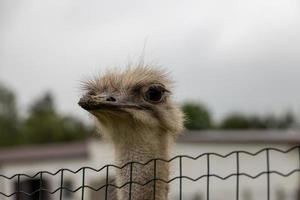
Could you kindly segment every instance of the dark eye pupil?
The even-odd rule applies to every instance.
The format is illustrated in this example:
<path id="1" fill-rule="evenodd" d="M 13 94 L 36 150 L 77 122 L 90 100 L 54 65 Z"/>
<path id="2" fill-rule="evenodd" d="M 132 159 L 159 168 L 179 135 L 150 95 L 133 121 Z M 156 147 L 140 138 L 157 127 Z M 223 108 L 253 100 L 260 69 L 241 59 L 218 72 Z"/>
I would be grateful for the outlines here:
<path id="1" fill-rule="evenodd" d="M 157 88 L 150 88 L 146 93 L 146 99 L 154 102 L 157 102 L 161 100 L 163 93 L 162 91 Z"/>

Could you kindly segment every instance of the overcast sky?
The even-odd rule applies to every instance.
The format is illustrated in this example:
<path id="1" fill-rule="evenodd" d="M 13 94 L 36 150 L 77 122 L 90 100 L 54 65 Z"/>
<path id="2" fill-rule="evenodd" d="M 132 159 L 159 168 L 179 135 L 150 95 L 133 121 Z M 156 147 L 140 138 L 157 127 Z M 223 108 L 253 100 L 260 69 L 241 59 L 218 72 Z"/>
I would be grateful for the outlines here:
<path id="1" fill-rule="evenodd" d="M 215 118 L 219 118 L 230 112 L 237 111 L 262 114 L 292 110 L 300 115 L 300 0 L 294 0 L 196 0 L 192 1 L 172 0 L 128 0 L 124 1 L 82 0 L 55 0 L 47 1 L 25 0 L 0 0 L 0 80 L 16 91 L 22 112 L 30 102 L 47 90 L 52 91 L 56 97 L 56 102 L 60 111 L 77 115 L 85 119 L 87 114 L 76 105 L 80 95 L 79 80 L 110 67 L 118 66 L 123 67 L 130 60 L 136 61 L 141 53 L 146 42 L 146 61 L 165 67 L 170 71 L 177 82 L 175 94 L 177 101 L 182 102 L 190 99 L 204 102 L 213 113 Z"/>

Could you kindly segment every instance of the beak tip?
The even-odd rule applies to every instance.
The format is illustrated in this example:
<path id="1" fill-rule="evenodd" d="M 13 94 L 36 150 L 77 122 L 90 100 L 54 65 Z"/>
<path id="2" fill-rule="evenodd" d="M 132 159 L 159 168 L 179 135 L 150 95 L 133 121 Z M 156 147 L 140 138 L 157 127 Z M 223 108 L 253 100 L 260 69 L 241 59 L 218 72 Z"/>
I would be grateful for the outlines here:
<path id="1" fill-rule="evenodd" d="M 82 98 L 81 98 L 78 103 L 79 106 L 86 110 L 87 110 L 89 106 L 87 102 L 87 101 Z"/>

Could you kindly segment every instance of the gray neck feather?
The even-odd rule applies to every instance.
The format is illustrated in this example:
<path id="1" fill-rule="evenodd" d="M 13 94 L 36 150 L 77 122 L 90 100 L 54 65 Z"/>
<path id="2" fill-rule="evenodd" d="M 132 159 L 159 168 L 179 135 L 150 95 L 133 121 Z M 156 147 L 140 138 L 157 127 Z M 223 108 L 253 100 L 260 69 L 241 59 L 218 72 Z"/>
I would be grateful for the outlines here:
<path id="1" fill-rule="evenodd" d="M 131 200 L 153 200 L 155 194 L 155 200 L 167 200 L 168 192 L 168 184 L 158 180 L 152 181 L 155 177 L 163 180 L 168 181 L 169 177 L 169 163 L 157 160 L 149 162 L 147 165 L 142 165 L 135 163 L 126 165 L 123 169 L 116 171 L 117 177 L 117 185 L 120 186 L 131 181 L 147 185 L 143 186 L 134 183 L 130 185 L 129 183 L 121 189 L 117 189 L 118 200 L 127 200 L 131 194 Z M 169 159 L 169 146 L 171 138 L 169 134 L 161 134 L 145 131 L 131 138 L 124 139 L 123 141 L 114 142 L 116 155 L 116 159 L 118 166 L 122 166 L 129 162 L 135 161 L 141 163 L 145 163 L 152 159 L 159 158 L 167 160 Z"/>

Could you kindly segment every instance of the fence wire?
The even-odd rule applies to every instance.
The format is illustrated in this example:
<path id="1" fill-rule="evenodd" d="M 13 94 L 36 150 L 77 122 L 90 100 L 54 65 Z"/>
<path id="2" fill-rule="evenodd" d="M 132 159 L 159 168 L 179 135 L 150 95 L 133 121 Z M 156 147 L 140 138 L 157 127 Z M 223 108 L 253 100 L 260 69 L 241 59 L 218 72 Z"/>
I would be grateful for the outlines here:
<path id="1" fill-rule="evenodd" d="M 83 167 L 75 171 L 65 168 L 60 169 L 56 172 L 44 171 L 40 171 L 33 175 L 24 174 L 22 173 L 9 176 L 0 173 L 0 183 L 4 180 L 8 181 L 15 180 L 15 191 L 9 193 L 5 193 L 0 186 L 0 199 L 10 199 L 12 198 L 17 200 L 30 199 L 38 200 L 51 199 L 51 195 L 57 195 L 59 200 L 68 199 L 62 194 L 66 192 L 71 193 L 80 192 L 80 200 L 86 200 L 86 191 L 92 191 L 96 192 L 101 190 L 105 193 L 104 198 L 106 200 L 110 199 L 108 194 L 110 189 L 120 189 L 129 186 L 129 192 L 132 185 L 148 186 L 149 183 L 153 183 L 154 200 L 155 199 L 156 183 L 160 181 L 164 183 L 169 184 L 177 180 L 179 181 L 178 188 L 178 199 L 183 200 L 183 181 L 187 181 L 196 182 L 200 180 L 204 180 L 206 185 L 206 196 L 200 199 L 212 200 L 211 195 L 212 178 L 222 181 L 235 177 L 235 187 L 234 191 L 236 200 L 241 199 L 240 194 L 240 184 L 241 176 L 253 180 L 265 176 L 266 183 L 265 187 L 266 195 L 265 199 L 270 200 L 271 198 L 270 188 L 272 179 L 271 180 L 271 175 L 275 174 L 281 177 L 288 177 L 296 173 L 300 172 L 300 146 L 295 146 L 289 149 L 285 150 L 274 148 L 265 148 L 253 153 L 244 150 L 231 152 L 223 155 L 218 153 L 204 153 L 194 157 L 187 155 L 179 155 L 167 160 L 161 159 L 159 158 L 150 160 L 146 163 L 134 162 L 129 162 L 122 166 L 110 164 L 97 169 L 90 167 Z M 130 180 L 122 185 L 117 185 L 110 180 L 111 175 L 110 174 L 113 169 L 119 170 L 129 166 L 131 170 L 133 165 L 139 165 L 145 166 L 153 162 L 154 168 L 153 178 L 144 183 L 136 182 L 131 176 Z M 283 172 L 279 170 L 271 170 L 270 153 L 275 152 L 280 153 L 285 155 L 296 150 L 298 159 L 298 166 L 287 172 Z M 242 155 L 246 155 L 254 157 L 260 155 L 264 155 L 265 165 L 265 169 L 256 174 L 252 175 L 248 173 L 242 172 L 240 159 Z M 235 169 L 232 169 L 232 173 L 225 175 L 216 174 L 211 172 L 212 165 L 211 160 L 214 157 L 225 159 L 231 156 L 235 156 Z M 197 160 L 201 158 L 205 159 L 206 173 L 194 178 L 188 176 L 183 173 L 183 159 L 192 160 Z M 164 180 L 156 177 L 156 162 L 168 162 L 166 163 L 174 162 L 178 163 L 179 175 L 168 180 Z M 94 187 L 87 184 L 87 172 L 93 172 L 97 173 L 104 172 L 105 183 L 99 187 Z M 73 189 L 64 185 L 65 173 L 77 174 L 81 176 L 81 185 Z M 21 180 L 23 180 L 38 179 L 39 183 L 38 189 L 31 192 L 24 191 L 21 187 Z M 45 176 L 59 177 L 60 186 L 51 190 L 47 187 L 45 187 L 44 180 Z M 131 200 L 131 193 L 130 191 L 128 199 Z"/>

